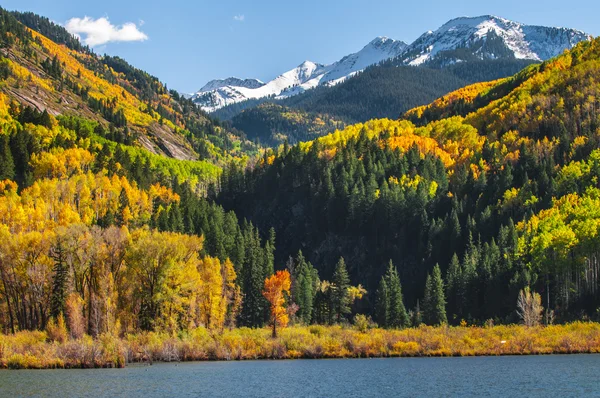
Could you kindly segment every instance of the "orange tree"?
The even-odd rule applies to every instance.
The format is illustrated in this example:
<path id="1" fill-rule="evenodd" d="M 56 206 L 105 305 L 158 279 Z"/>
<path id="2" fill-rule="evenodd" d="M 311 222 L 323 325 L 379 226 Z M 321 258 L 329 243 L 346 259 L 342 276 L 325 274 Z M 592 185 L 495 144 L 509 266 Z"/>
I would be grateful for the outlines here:
<path id="1" fill-rule="evenodd" d="M 282 271 L 278 271 L 273 275 L 265 279 L 264 285 L 263 296 L 270 302 L 270 307 L 272 330 L 272 336 L 277 338 L 277 326 L 286 327 L 288 323 L 288 316 L 285 307 L 284 308 L 286 294 L 289 296 L 291 284 L 289 271 L 286 270 Z"/>

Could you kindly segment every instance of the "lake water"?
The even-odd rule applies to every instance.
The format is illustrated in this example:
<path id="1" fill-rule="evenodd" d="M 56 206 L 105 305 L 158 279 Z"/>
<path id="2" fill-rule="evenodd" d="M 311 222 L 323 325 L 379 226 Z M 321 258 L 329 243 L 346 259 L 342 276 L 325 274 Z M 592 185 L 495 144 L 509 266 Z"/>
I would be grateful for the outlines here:
<path id="1" fill-rule="evenodd" d="M 552 396 L 556 397 L 577 396 L 600 396 L 600 355 L 566 355 L 560 356 L 429 358 L 356 359 L 222 362 L 201 362 L 172 364 L 136 365 L 121 369 L 59 370 L 34 370 L 0 371 L 0 397 L 114 397 L 118 396 L 137 397 L 229 397 L 233 396 L 256 397 L 305 397 L 428 396 L 432 397 L 461 395 L 480 396 Z"/>

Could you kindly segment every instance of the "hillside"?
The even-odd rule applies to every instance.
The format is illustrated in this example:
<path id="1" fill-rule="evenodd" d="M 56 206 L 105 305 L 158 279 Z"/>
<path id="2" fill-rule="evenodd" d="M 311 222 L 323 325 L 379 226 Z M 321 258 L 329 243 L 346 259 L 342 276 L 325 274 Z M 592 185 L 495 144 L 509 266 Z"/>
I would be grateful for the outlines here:
<path id="1" fill-rule="evenodd" d="M 312 140 L 344 126 L 343 122 L 336 120 L 325 114 L 313 112 L 307 112 L 269 103 L 265 103 L 241 113 L 232 119 L 231 124 L 237 130 L 244 131 L 247 138 L 267 146 L 276 147 L 285 142 L 292 143 Z"/>
<path id="2" fill-rule="evenodd" d="M 598 225 L 593 209 L 598 198 L 595 163 L 598 156 L 598 92 L 600 88 L 600 39 L 579 44 L 571 51 L 539 65 L 533 65 L 513 77 L 468 87 L 408 113 L 407 118 L 420 122 L 421 128 L 409 121 L 377 120 L 355 125 L 316 140 L 264 158 L 252 172 L 229 170 L 224 174 L 219 202 L 262 227 L 273 226 L 278 235 L 278 262 L 299 250 L 326 276 L 334 271 L 325 265 L 344 255 L 353 281 L 361 281 L 373 292 L 390 258 L 398 268 L 406 302 L 412 306 L 423 294 L 423 283 L 437 263 L 445 277 L 449 319 L 495 319 L 507 321 L 514 317 L 513 306 L 519 289 L 526 285 L 545 292 L 544 303 L 558 320 L 571 319 L 577 311 L 594 311 L 599 302 L 594 259 L 596 235 L 583 232 Z"/>
<path id="3" fill-rule="evenodd" d="M 328 65 L 307 61 L 265 83 L 252 79 L 227 78 L 211 81 L 191 97 L 193 101 L 205 111 L 214 112 L 226 106 L 250 100 L 275 98 L 280 99 L 292 97 L 318 87 L 323 88 L 336 86 L 369 67 L 390 61 L 397 65 L 424 66 L 437 68 L 446 67 L 458 64 L 492 60 L 540 62 L 561 54 L 563 50 L 571 48 L 580 41 L 589 39 L 589 35 L 575 29 L 532 26 L 490 15 L 475 17 L 463 17 L 452 19 L 436 30 L 426 32 L 411 44 L 385 37 L 377 37 L 358 52 L 348 55 L 333 63 Z M 513 71 L 505 76 L 517 73 Z"/>
<path id="4" fill-rule="evenodd" d="M 101 126 L 112 139 L 118 142 L 139 145 L 153 153 L 181 159 L 194 160 L 201 158 L 216 163 L 244 155 L 242 151 L 253 150 L 252 145 L 232 132 L 226 130 L 187 100 L 172 92 L 156 78 L 132 66 L 119 57 L 97 56 L 88 48 L 83 46 L 63 28 L 42 17 L 29 13 L 10 13 L 2 10 L 2 62 L 5 73 L 2 91 L 22 106 L 33 108 L 40 112 L 45 111 L 52 115 L 75 115 L 100 122 Z"/>
<path id="5" fill-rule="evenodd" d="M 486 81 L 511 76 L 533 62 L 525 60 L 494 60 L 492 61 L 474 61 L 450 66 L 443 69 L 424 67 L 399 66 L 396 61 L 390 61 L 368 68 L 363 72 L 333 87 L 318 87 L 301 94 L 281 100 L 264 99 L 241 102 L 216 110 L 212 115 L 223 120 L 233 119 L 235 128 L 245 132 L 250 140 L 259 136 L 259 131 L 272 131 L 273 125 L 272 120 L 285 120 L 285 113 L 293 112 L 299 117 L 308 114 L 323 113 L 334 119 L 350 123 L 364 122 L 374 118 L 396 118 L 411 108 L 428 103 L 449 92 L 473 82 Z M 277 132 L 288 139 L 290 143 L 298 143 L 298 135 L 295 131 L 296 126 L 279 123 Z M 323 129 L 316 126 L 312 130 L 323 135 L 335 130 L 326 125 Z M 278 105 L 266 107 L 264 103 L 272 103 Z M 314 125 L 307 119 L 304 124 Z M 275 115 L 277 108 L 282 115 Z M 268 143 L 262 137 L 261 142 Z M 307 136 L 302 140 L 311 138 Z"/>
<path id="6" fill-rule="evenodd" d="M 404 65 L 450 65 L 460 62 L 467 62 L 472 60 L 501 59 L 516 59 L 538 61 L 543 61 L 561 54 L 566 49 L 570 49 L 578 43 L 589 39 L 589 34 L 573 29 L 528 25 L 492 15 L 486 15 L 475 17 L 460 17 L 451 20 L 434 31 L 429 31 L 423 34 L 407 47 L 399 58 Z"/>
<path id="7" fill-rule="evenodd" d="M 283 73 L 270 81 L 263 83 L 256 79 L 247 79 L 229 78 L 210 81 L 197 92 L 191 96 L 192 101 L 207 112 L 213 112 L 225 106 L 249 100 L 269 98 L 285 98 L 300 94 L 315 87 L 334 86 L 370 66 L 400 55 L 407 45 L 403 42 L 384 37 L 377 37 L 357 52 L 346 56 L 331 64 L 326 65 L 306 60 L 296 67 Z"/>
<path id="8" fill-rule="evenodd" d="M 219 124 L 154 78 L 117 58 L 99 57 L 59 27 L 37 15 L 0 12 L 0 340 L 0 366 L 59 366 L 57 360 L 79 358 L 79 366 L 121 363 L 123 349 L 135 352 L 135 358 L 152 358 L 158 350 L 169 358 L 185 344 L 189 358 L 292 357 L 312 352 L 313 357 L 326 356 L 325 341 L 341 356 L 367 352 L 369 329 L 391 339 L 415 332 L 432 339 L 490 333 L 492 324 L 524 323 L 526 327 L 508 327 L 516 334 L 530 333 L 543 317 L 546 324 L 599 319 L 600 167 L 600 39 L 584 41 L 553 59 L 527 66 L 511 77 L 497 76 L 521 64 L 508 60 L 486 60 L 443 68 L 399 67 L 391 62 L 368 70 L 331 89 L 336 91 L 387 72 L 405 76 L 405 84 L 432 97 L 438 87 L 426 78 L 447 75 L 449 86 L 468 76 L 492 75 L 495 80 L 462 87 L 402 114 L 399 101 L 395 116 L 352 123 L 327 112 L 264 103 L 233 118 L 232 125 L 253 126 L 251 138 L 277 147 L 260 150 L 228 124 Z M 559 336 L 594 332 L 584 323 L 553 328 L 540 345 L 498 347 L 499 335 L 482 344 L 489 352 L 504 353 L 591 351 L 596 345 L 575 345 Z M 441 354 L 439 348 L 417 350 L 412 339 L 380 352 Z M 472 340 L 461 341 L 455 353 L 476 353 Z M 481 328 L 428 328 L 420 325 L 466 324 Z M 374 323 L 385 329 L 416 328 L 395 332 L 377 330 Z M 342 325 L 355 323 L 351 338 Z M 265 329 L 269 325 L 272 338 L 264 343 Z M 356 107 L 357 114 L 379 108 Z M 350 89 L 345 98 L 358 96 Z M 299 328 L 283 330 L 289 323 Z"/>

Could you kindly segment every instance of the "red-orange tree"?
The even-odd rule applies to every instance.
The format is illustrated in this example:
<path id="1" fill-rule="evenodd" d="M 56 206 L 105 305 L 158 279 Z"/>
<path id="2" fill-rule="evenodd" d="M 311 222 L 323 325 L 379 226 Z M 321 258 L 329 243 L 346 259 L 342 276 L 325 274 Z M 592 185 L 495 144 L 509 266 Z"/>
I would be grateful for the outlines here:
<path id="1" fill-rule="evenodd" d="M 278 271 L 273 275 L 265 279 L 264 285 L 263 296 L 269 301 L 270 305 L 272 332 L 273 337 L 277 337 L 277 326 L 286 327 L 288 323 L 288 316 L 284 306 L 287 294 L 289 296 L 291 284 L 289 271 L 285 270 L 283 271 Z"/>

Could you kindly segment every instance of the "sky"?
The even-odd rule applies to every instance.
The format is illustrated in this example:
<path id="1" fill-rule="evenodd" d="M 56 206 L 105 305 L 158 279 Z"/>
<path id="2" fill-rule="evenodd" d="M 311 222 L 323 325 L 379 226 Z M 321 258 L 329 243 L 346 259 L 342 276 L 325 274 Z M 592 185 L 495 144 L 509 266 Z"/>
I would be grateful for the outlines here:
<path id="1" fill-rule="evenodd" d="M 578 0 L 576 4 L 562 0 L 442 1 L 362 0 L 308 0 L 298 1 L 276 0 L 143 0 L 107 0 L 99 1 L 63 0 L 0 0 L 0 6 L 9 10 L 29 11 L 45 16 L 75 32 L 99 54 L 119 55 L 133 65 L 156 76 L 171 88 L 187 93 L 196 91 L 211 79 L 233 76 L 267 81 L 307 60 L 322 63 L 330 63 L 359 50 L 377 36 L 386 36 L 410 43 L 427 30 L 434 30 L 452 18 L 490 14 L 529 24 L 575 28 L 596 36 L 600 35 L 597 17 L 600 13 L 600 2 L 596 0 Z"/>

